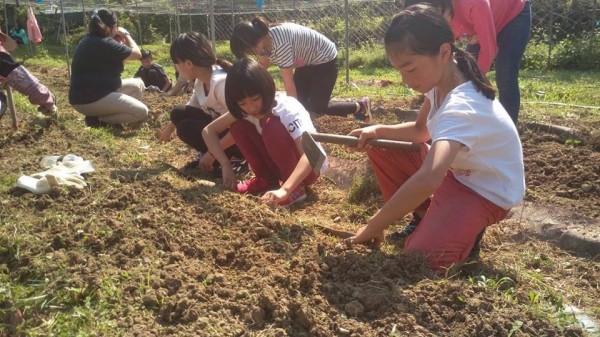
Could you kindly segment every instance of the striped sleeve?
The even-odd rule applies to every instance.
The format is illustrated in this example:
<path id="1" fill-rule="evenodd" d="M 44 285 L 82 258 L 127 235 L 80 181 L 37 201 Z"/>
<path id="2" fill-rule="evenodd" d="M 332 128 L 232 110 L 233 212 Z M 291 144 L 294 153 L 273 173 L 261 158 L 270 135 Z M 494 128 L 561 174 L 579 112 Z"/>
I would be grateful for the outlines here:
<path id="1" fill-rule="evenodd" d="M 292 67 L 296 68 L 306 66 L 322 64 L 331 61 L 337 57 L 337 50 L 334 43 L 326 37 L 313 29 L 292 23 L 286 23 L 270 28 L 270 34 L 273 40 L 273 51 L 270 57 L 270 62 L 282 68 L 288 68 Z"/>

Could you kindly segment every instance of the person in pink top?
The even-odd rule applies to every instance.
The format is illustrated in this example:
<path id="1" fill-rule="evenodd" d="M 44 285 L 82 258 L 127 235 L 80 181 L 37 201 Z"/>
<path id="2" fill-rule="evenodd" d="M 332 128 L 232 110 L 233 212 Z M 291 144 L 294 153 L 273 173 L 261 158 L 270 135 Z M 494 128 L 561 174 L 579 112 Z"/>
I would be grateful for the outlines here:
<path id="1" fill-rule="evenodd" d="M 0 29 L 0 82 L 7 83 L 18 92 L 28 97 L 29 101 L 33 104 L 38 105 L 38 111 L 48 116 L 55 116 L 58 110 L 56 103 L 55 97 L 47 87 L 43 84 L 26 68 L 18 62 L 9 53 L 17 48 L 17 43 L 12 38 L 5 34 Z M 5 100 L 0 97 L 0 118 L 6 109 Z"/>
<path id="2" fill-rule="evenodd" d="M 450 21 L 456 41 L 467 44 L 467 50 L 473 54 L 476 58 L 480 69 L 484 74 L 488 72 L 495 61 L 496 81 L 499 94 L 499 99 L 515 124 L 517 123 L 520 105 L 520 91 L 518 81 L 519 67 L 531 34 L 531 5 L 529 0 L 405 0 L 405 6 L 420 3 L 428 3 L 440 9 L 445 17 Z"/>

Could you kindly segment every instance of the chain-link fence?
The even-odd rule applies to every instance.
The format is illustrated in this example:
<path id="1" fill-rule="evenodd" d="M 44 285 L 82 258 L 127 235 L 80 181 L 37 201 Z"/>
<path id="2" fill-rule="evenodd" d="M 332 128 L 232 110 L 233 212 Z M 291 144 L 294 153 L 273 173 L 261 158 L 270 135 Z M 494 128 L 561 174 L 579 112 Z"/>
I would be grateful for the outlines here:
<path id="1" fill-rule="evenodd" d="M 322 0 L 318 1 L 286 0 L 154 0 L 125 4 L 99 5 L 122 13 L 120 18 L 132 26 L 141 44 L 162 40 L 169 42 L 181 32 L 195 30 L 204 33 L 214 41 L 228 40 L 235 24 L 243 20 L 248 20 L 258 15 L 264 16 L 271 22 L 294 22 L 314 28 L 334 41 L 340 50 L 353 50 L 369 45 L 381 43 L 391 17 L 403 8 L 404 0 Z M 600 26 L 600 14 L 596 0 L 531 0 L 533 15 L 532 41 L 546 49 L 548 61 L 552 56 L 555 47 L 564 40 L 586 38 L 595 35 Z M 36 6 L 39 22 L 43 23 L 48 42 L 59 39 L 63 30 L 68 34 L 84 30 L 85 23 L 92 10 L 100 6 L 91 0 L 38 0 L 34 2 L 5 0 L 4 16 L 6 29 L 13 25 L 23 25 L 26 19 L 22 5 Z"/>

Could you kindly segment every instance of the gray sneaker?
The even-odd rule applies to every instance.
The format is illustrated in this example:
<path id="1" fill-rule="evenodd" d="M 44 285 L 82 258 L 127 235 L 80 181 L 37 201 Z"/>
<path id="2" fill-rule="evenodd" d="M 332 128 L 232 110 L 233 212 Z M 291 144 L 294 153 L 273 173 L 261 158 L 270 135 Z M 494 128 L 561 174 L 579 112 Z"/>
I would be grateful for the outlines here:
<path id="1" fill-rule="evenodd" d="M 357 101 L 359 105 L 360 106 L 359 111 L 354 114 L 354 118 L 358 121 L 362 123 L 369 124 L 371 123 L 371 103 L 369 97 L 365 97 Z"/>

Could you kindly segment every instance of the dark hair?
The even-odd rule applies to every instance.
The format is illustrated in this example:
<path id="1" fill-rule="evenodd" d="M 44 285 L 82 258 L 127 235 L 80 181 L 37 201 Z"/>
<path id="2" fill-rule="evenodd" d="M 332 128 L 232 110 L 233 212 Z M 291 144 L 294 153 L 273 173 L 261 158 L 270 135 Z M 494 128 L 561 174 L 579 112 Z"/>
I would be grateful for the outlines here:
<path id="1" fill-rule="evenodd" d="M 440 48 L 444 43 L 448 43 L 451 47 L 459 69 L 467 79 L 473 82 L 478 90 L 486 97 L 493 100 L 495 97 L 495 90 L 479 68 L 475 59 L 468 53 L 458 48 L 454 45 L 454 36 L 451 27 L 438 10 L 428 5 L 414 5 L 407 8 L 393 17 L 392 21 L 385 35 L 384 41 L 387 54 L 389 55 L 391 50 L 415 53 L 421 55 L 438 55 Z"/>
<path id="2" fill-rule="evenodd" d="M 273 78 L 267 70 L 257 62 L 248 58 L 240 58 L 232 67 L 229 71 L 226 79 L 225 88 L 225 92 L 226 104 L 229 111 L 236 119 L 242 119 L 247 115 L 239 106 L 238 101 L 247 97 L 258 95 L 262 96 L 262 111 L 265 112 L 272 107 L 275 97 L 275 84 Z"/>
<path id="3" fill-rule="evenodd" d="M 423 3 L 428 4 L 439 9 L 440 9 L 442 14 L 446 12 L 447 11 L 449 11 L 451 17 L 454 17 L 454 8 L 452 2 L 452 0 L 405 0 L 404 4 L 404 8 L 414 5 Z"/>
<path id="4" fill-rule="evenodd" d="M 152 52 L 150 50 L 146 50 L 145 49 L 141 50 L 141 59 L 153 58 L 152 57 Z"/>
<path id="5" fill-rule="evenodd" d="M 110 31 L 113 27 L 117 26 L 118 21 L 118 17 L 116 13 L 104 8 L 93 11 L 91 19 L 88 25 L 88 29 L 89 33 L 96 34 L 105 37 L 110 35 Z"/>
<path id="6" fill-rule="evenodd" d="M 217 59 L 214 51 L 209 40 L 202 34 L 198 32 L 187 32 L 179 35 L 172 43 L 170 49 L 170 55 L 172 62 L 176 64 L 187 60 L 191 61 L 193 65 L 200 67 L 209 67 L 215 64 L 219 64 L 226 72 L 231 67 L 231 63 L 222 59 Z"/>
<path id="7" fill-rule="evenodd" d="M 252 52 L 251 51 L 257 44 L 260 39 L 268 35 L 269 31 L 269 23 L 262 17 L 256 17 L 250 21 L 244 21 L 239 23 L 234 27 L 230 42 L 230 49 L 236 58 L 241 58 Z"/>

